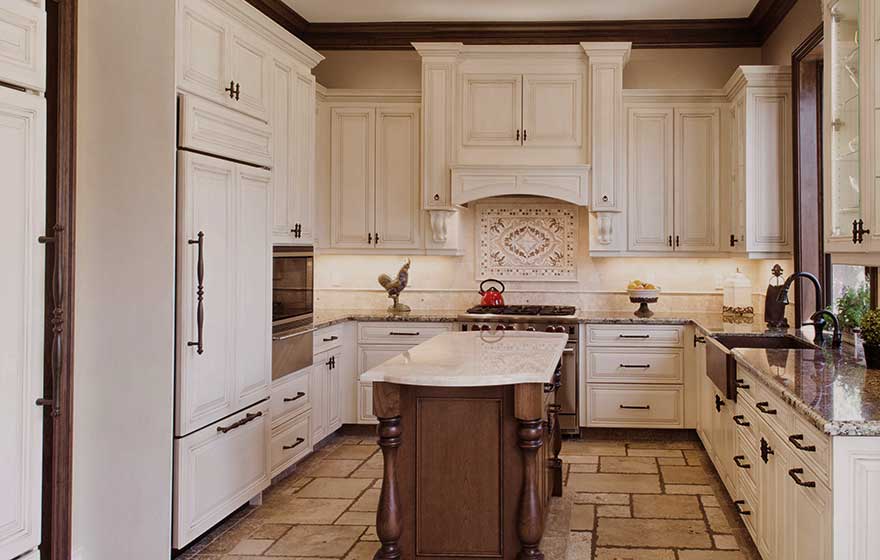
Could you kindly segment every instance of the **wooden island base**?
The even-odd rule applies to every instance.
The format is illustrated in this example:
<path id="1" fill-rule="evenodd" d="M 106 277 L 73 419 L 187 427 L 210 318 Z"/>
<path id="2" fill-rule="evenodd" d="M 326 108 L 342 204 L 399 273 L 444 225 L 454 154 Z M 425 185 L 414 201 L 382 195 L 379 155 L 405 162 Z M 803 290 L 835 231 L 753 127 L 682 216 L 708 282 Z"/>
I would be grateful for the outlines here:
<path id="1" fill-rule="evenodd" d="M 374 382 L 374 411 L 379 420 L 379 441 L 384 457 L 384 478 L 377 515 L 377 532 L 382 545 L 374 557 L 380 560 L 443 559 L 462 558 L 543 559 L 539 546 L 543 533 L 549 496 L 562 493 L 561 443 L 553 396 L 554 385 L 536 383 L 482 387 L 432 387 Z"/>

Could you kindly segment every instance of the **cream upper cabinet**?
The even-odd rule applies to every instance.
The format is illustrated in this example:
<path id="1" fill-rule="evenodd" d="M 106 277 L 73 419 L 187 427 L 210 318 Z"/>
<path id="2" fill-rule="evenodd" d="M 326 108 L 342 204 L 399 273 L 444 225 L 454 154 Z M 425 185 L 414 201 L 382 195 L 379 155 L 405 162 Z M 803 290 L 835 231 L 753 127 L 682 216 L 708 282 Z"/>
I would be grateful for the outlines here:
<path id="1" fill-rule="evenodd" d="M 523 78 L 523 109 L 522 113 L 523 141 L 524 146 L 538 146 L 551 147 L 570 146 L 581 147 L 583 137 L 583 77 L 579 74 L 526 74 Z"/>
<path id="2" fill-rule="evenodd" d="M 635 251 L 671 251 L 674 219 L 674 205 L 673 188 L 674 110 L 670 108 L 654 108 L 630 107 L 627 114 L 628 122 L 628 171 L 627 175 L 629 186 L 629 249 Z"/>
<path id="3" fill-rule="evenodd" d="M 276 58 L 273 63 L 272 76 L 273 97 L 270 123 L 274 132 L 273 201 L 273 243 L 311 245 L 314 241 L 313 213 L 314 201 L 314 130 L 315 108 L 315 81 L 312 75 L 298 68 L 293 62 L 286 59 Z"/>
<path id="4" fill-rule="evenodd" d="M 45 7 L 42 1 L 20 0 L 6 0 L 0 8 L 0 81 L 17 86 L 38 91 L 44 91 L 46 86 L 46 31 L 47 19 Z"/>
<path id="5" fill-rule="evenodd" d="M 464 146 L 522 146 L 522 76 L 518 74 L 467 74 L 462 77 L 462 142 Z"/>
<path id="6" fill-rule="evenodd" d="M 715 252 L 719 247 L 719 216 L 718 205 L 720 181 L 720 110 L 716 108 L 689 108 L 675 110 L 675 162 L 674 167 L 675 251 Z"/>
<path id="7" fill-rule="evenodd" d="M 206 0 L 183 0 L 179 3 L 178 28 L 178 61 L 177 84 L 180 89 L 206 98 L 262 120 L 268 120 L 272 93 L 271 83 L 272 65 L 271 47 L 254 32 L 237 22 Z"/>
<path id="8" fill-rule="evenodd" d="M 331 191 L 331 247 L 342 249 L 368 248 L 389 249 L 417 249 L 421 243 L 420 198 L 419 184 L 420 162 L 420 113 L 418 104 L 377 105 L 363 107 L 332 107 L 331 112 L 331 140 L 330 169 Z"/>

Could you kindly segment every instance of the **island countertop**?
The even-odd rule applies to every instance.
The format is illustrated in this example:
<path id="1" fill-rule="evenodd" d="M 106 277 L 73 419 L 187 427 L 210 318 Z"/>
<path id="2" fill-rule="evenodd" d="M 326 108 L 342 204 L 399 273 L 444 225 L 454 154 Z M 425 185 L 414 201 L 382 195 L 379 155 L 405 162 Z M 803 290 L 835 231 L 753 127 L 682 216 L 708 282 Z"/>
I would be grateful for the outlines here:
<path id="1" fill-rule="evenodd" d="M 396 383 L 406 385 L 449 387 L 478 387 L 532 383 L 546 383 L 551 381 L 564 350 L 568 338 L 566 334 L 552 333 L 507 331 L 493 332 L 478 331 L 474 332 L 452 332 L 441 334 L 377 366 L 361 375 L 361 381 Z"/>

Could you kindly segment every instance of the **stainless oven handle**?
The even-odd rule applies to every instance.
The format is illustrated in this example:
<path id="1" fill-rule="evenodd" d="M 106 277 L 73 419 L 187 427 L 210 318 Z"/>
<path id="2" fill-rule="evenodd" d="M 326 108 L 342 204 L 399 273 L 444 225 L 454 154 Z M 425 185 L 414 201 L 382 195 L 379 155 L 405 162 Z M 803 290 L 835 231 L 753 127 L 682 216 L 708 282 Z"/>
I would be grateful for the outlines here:
<path id="1" fill-rule="evenodd" d="M 312 327 L 304 330 L 299 330 L 293 331 L 278 335 L 273 335 L 272 340 L 275 341 L 280 341 L 287 340 L 294 337 L 315 332 L 317 329 L 316 327 Z"/>
<path id="2" fill-rule="evenodd" d="M 574 354 L 575 352 L 575 348 L 573 347 L 566 347 L 563 352 L 563 354 Z"/>
<path id="3" fill-rule="evenodd" d="M 274 258 L 283 257 L 287 258 L 302 257 L 313 257 L 315 253 L 311 252 L 294 252 L 290 253 L 274 253 L 273 256 Z"/>

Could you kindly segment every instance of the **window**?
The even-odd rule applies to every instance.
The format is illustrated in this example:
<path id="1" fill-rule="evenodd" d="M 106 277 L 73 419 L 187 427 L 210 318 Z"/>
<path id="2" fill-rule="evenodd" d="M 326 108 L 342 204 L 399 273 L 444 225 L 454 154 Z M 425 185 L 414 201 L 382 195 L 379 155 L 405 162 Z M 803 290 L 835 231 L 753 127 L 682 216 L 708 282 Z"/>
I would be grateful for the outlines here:
<path id="1" fill-rule="evenodd" d="M 830 302 L 832 310 L 838 317 L 841 329 L 850 332 L 858 326 L 864 312 L 872 307 L 872 287 L 875 291 L 877 287 L 877 268 L 873 267 L 839 264 L 834 264 L 831 268 L 831 292 L 827 298 Z"/>

